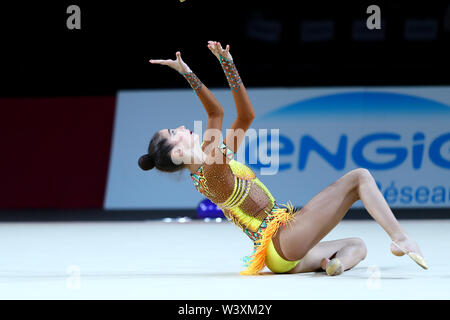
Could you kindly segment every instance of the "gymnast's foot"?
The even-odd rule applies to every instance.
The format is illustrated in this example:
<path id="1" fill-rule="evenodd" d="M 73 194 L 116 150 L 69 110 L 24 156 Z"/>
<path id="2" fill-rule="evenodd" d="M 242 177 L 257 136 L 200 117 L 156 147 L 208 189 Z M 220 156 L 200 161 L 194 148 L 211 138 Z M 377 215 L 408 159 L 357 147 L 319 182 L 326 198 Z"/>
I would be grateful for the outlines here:
<path id="1" fill-rule="evenodd" d="M 427 264 L 419 247 L 416 242 L 408 237 L 403 237 L 392 241 L 390 248 L 392 254 L 398 256 L 402 256 L 406 254 L 414 261 L 418 264 L 424 269 L 428 269 Z"/>
<path id="2" fill-rule="evenodd" d="M 334 276 L 342 274 L 344 272 L 344 268 L 340 260 L 336 258 L 335 258 L 331 260 L 327 258 L 325 258 L 321 260 L 321 268 L 330 276 Z"/>

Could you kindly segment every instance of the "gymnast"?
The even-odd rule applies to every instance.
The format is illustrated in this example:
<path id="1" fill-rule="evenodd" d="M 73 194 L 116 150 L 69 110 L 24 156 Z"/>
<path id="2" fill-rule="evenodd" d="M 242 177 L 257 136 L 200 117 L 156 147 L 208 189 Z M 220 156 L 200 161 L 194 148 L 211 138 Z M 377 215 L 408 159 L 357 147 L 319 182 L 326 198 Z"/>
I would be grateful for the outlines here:
<path id="1" fill-rule="evenodd" d="M 316 195 L 301 208 L 294 208 L 291 203 L 284 204 L 278 203 L 263 183 L 258 179 L 250 168 L 234 159 L 237 151 L 256 114 L 232 58 L 229 44 L 224 50 L 219 42 L 209 41 L 207 46 L 219 61 L 231 89 L 237 112 L 235 119 L 223 140 L 221 134 L 224 109 L 212 93 L 181 58 L 181 52 L 176 52 L 176 60 L 150 60 L 150 63 L 164 65 L 174 69 L 186 79 L 202 103 L 208 115 L 207 126 L 202 143 L 199 136 L 183 126 L 160 130 L 154 134 L 150 141 L 147 153 L 139 158 L 138 163 L 141 169 L 148 170 L 155 168 L 164 172 L 172 172 L 187 169 L 197 190 L 217 205 L 228 219 L 241 228 L 253 243 L 253 252 L 245 259 L 246 267 L 240 274 L 245 275 L 256 275 L 266 266 L 274 273 L 324 272 L 331 276 L 339 275 L 355 266 L 366 257 L 367 251 L 364 241 L 356 237 L 330 241 L 321 241 L 343 218 L 354 202 L 361 200 L 366 210 L 385 231 L 391 239 L 390 251 L 397 256 L 407 255 L 421 267 L 427 270 L 427 265 L 418 245 L 400 225 L 378 188 L 374 179 L 368 169 L 360 168 L 349 171 Z"/>

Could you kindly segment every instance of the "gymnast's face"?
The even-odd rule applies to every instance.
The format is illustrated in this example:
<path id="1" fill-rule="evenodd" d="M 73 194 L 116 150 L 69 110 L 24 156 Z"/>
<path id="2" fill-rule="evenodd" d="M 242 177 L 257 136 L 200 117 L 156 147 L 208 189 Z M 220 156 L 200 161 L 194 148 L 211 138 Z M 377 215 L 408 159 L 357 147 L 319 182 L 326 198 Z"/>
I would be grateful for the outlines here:
<path id="1" fill-rule="evenodd" d="M 183 157 L 183 155 L 191 154 L 194 149 L 199 145 L 199 136 L 183 126 L 179 126 L 178 128 L 173 128 L 163 129 L 159 131 L 161 135 L 168 139 L 169 143 L 171 143 L 174 147 L 173 152 L 175 152 L 175 156 L 179 157 Z M 181 153 L 179 152 L 181 149 Z"/>

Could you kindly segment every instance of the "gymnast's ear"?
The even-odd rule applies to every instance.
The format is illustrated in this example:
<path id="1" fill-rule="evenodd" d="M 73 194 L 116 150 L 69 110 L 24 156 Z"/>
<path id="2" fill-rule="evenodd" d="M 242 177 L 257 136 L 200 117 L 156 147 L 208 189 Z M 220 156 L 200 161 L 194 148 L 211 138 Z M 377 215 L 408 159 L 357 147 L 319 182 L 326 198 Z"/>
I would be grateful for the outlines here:
<path id="1" fill-rule="evenodd" d="M 171 152 L 171 158 L 173 163 L 179 165 L 177 164 L 181 164 L 183 161 L 184 151 L 183 153 L 183 148 L 178 146 L 179 147 L 174 147 L 172 151 Z"/>

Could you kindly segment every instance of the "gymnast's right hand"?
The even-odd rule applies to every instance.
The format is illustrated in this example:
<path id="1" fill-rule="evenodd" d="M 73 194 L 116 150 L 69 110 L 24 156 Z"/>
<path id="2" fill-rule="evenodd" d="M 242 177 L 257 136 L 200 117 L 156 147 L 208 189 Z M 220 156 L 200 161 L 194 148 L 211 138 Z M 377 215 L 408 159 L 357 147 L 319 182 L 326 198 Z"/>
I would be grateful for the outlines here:
<path id="1" fill-rule="evenodd" d="M 176 60 L 166 59 L 168 60 L 156 60 L 152 59 L 148 61 L 153 64 L 157 64 L 166 65 L 172 68 L 182 74 L 192 72 L 192 71 L 188 66 L 181 58 L 181 54 L 178 50 L 178 52 L 176 52 Z"/>

